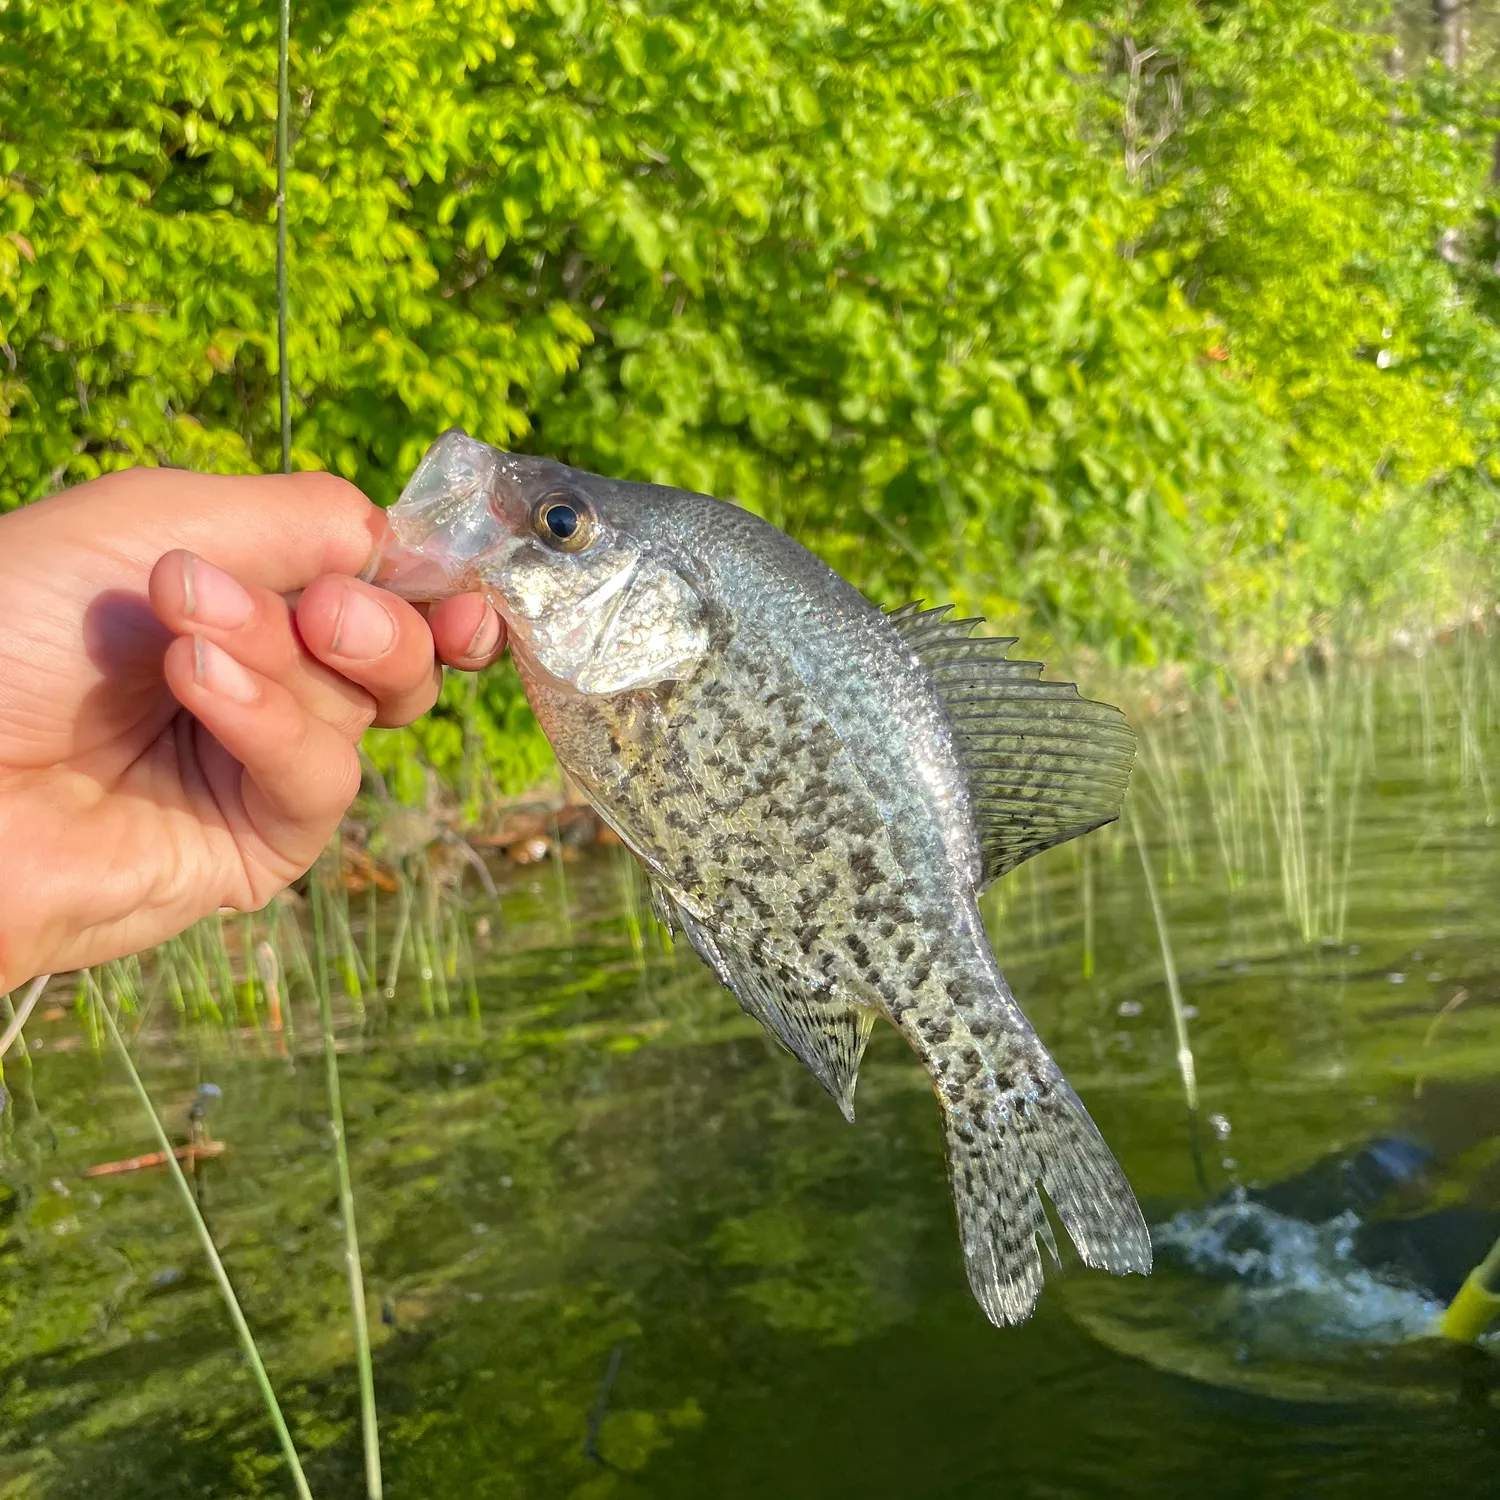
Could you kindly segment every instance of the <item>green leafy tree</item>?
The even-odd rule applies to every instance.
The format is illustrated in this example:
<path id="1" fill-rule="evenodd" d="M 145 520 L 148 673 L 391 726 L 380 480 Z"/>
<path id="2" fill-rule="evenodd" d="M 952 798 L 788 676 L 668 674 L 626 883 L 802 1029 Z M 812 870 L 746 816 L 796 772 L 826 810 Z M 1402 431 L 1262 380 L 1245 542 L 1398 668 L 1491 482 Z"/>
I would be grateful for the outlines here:
<path id="1" fill-rule="evenodd" d="M 670 481 L 740 500 L 788 528 L 883 601 L 946 593 L 1045 644 L 1092 647 L 1122 662 L 1260 652 L 1322 631 L 1343 603 L 1389 604 L 1396 577 L 1410 608 L 1432 615 L 1458 602 L 1444 544 L 1478 548 L 1493 517 L 1495 343 L 1487 176 L 1494 126 L 1483 85 L 1428 64 L 1392 79 L 1383 17 L 1325 2 L 1042 0 L 996 8 L 952 0 L 809 0 L 335 5 L 317 0 L 294 15 L 290 238 L 294 463 L 332 468 L 389 501 L 431 437 L 448 426 L 622 476 Z M 274 16 L 236 0 L 209 13 L 176 0 L 20 0 L 0 13 L 0 504 L 13 505 L 113 467 L 140 462 L 251 470 L 276 463 L 274 240 Z M 457 755 L 456 695 L 425 736 L 440 762 Z M 513 681 L 486 691 L 487 723 L 512 723 Z"/>

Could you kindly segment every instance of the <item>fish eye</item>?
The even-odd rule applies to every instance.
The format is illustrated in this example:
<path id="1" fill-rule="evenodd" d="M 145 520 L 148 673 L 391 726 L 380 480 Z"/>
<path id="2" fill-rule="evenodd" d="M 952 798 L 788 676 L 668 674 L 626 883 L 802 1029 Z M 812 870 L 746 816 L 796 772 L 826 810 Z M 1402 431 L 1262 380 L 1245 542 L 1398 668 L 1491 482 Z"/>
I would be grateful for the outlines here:
<path id="1" fill-rule="evenodd" d="M 545 496 L 533 509 L 533 527 L 540 538 L 554 549 L 567 552 L 577 552 L 588 546 L 596 532 L 597 524 L 592 508 L 579 496 L 565 492 L 557 492 Z"/>
<path id="2" fill-rule="evenodd" d="M 563 503 L 559 503 L 550 507 L 544 512 L 543 521 L 550 534 L 558 540 L 566 541 L 574 535 L 579 525 L 579 517 L 573 508 Z"/>

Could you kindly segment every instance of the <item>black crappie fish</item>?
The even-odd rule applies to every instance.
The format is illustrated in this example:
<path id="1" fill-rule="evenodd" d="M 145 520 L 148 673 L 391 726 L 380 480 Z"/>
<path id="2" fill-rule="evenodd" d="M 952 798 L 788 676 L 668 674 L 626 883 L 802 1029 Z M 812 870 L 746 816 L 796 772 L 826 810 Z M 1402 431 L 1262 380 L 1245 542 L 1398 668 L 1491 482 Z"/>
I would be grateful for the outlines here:
<path id="1" fill-rule="evenodd" d="M 503 616 L 528 698 L 561 763 L 647 871 L 659 918 L 683 934 L 741 1005 L 811 1070 L 850 1119 L 859 1064 L 877 1015 L 894 1023 L 929 1071 L 942 1109 L 952 1185 L 971 1288 L 992 1321 L 1003 1326 L 1029 1317 L 1044 1280 L 1039 1242 L 1057 1253 L 1037 1187 L 1041 1184 L 1086 1264 L 1117 1272 L 1150 1271 L 1151 1240 L 1130 1187 L 1085 1109 L 1017 1005 L 991 951 L 975 900 L 983 886 L 1030 856 L 1119 815 L 1135 743 L 1118 710 L 1082 699 L 1073 685 L 1040 681 L 1038 664 L 1006 660 L 1011 641 L 971 637 L 976 622 L 912 604 L 885 614 L 803 547 L 750 512 L 699 494 L 589 475 L 545 459 L 511 455 L 452 430 L 436 440 L 389 515 L 393 536 L 371 577 L 408 598 L 430 600 L 481 588 Z"/>

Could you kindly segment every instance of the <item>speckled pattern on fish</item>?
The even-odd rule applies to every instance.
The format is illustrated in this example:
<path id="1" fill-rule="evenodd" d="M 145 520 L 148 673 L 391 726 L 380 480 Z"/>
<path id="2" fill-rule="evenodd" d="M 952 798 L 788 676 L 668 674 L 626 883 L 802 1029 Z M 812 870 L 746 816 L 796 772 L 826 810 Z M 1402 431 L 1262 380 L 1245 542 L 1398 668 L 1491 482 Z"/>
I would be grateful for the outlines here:
<path id="1" fill-rule="evenodd" d="M 378 578 L 418 598 L 483 586 L 506 620 L 528 697 L 561 762 L 646 868 L 658 912 L 684 934 L 742 1005 L 813 1071 L 850 1119 L 860 1057 L 877 1015 L 897 1026 L 929 1072 L 940 1104 L 969 1280 L 985 1312 L 1000 1325 L 1028 1317 L 1042 1288 L 1041 1244 L 1056 1250 L 1036 1186 L 1042 1184 L 1085 1262 L 1117 1272 L 1150 1269 L 1150 1241 L 1131 1190 L 1087 1114 L 1013 999 L 983 930 L 976 895 L 993 873 L 1117 814 L 1133 747 L 1119 715 L 1005 657 L 1006 642 L 975 640 L 943 611 L 883 613 L 792 539 L 740 508 L 685 491 L 619 482 L 496 451 L 456 433 L 438 440 L 392 514 L 397 539 Z"/>

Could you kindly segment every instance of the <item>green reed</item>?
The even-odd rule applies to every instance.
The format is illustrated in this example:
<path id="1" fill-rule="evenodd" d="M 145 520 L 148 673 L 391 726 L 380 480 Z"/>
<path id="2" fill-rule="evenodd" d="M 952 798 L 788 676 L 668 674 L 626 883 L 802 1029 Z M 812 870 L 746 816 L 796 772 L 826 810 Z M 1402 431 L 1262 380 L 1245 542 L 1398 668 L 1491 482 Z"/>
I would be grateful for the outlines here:
<path id="1" fill-rule="evenodd" d="M 389 1001 L 394 1000 L 407 938 L 410 928 L 413 899 L 412 879 L 403 864 L 398 870 L 398 910 L 394 933 L 389 946 L 383 995 Z"/>
<path id="2" fill-rule="evenodd" d="M 1446 656 L 1439 662 L 1439 669 L 1458 724 L 1458 778 L 1460 786 L 1477 788 L 1485 809 L 1487 823 L 1493 823 L 1495 814 L 1494 798 L 1481 742 L 1481 727 L 1487 718 L 1484 688 L 1467 643 L 1456 667 Z"/>
<path id="3" fill-rule="evenodd" d="M 138 1072 L 110 1007 L 102 1002 L 98 1006 L 104 1026 L 127 1073 L 133 1089 L 149 1121 L 159 1147 L 210 1266 L 254 1380 L 260 1392 L 301 1500 L 311 1500 L 311 1494 L 294 1444 L 254 1338 L 193 1191 L 179 1163 L 176 1152 Z"/>
<path id="4" fill-rule="evenodd" d="M 1159 895 L 1146 840 L 1133 804 L 1127 801 L 1127 815 L 1143 872 L 1148 899 L 1155 923 L 1176 1043 L 1176 1060 L 1181 1078 L 1185 1102 L 1190 1115 L 1196 1117 L 1199 1110 L 1199 1098 L 1194 1054 L 1191 1045 L 1178 972 L 1173 953 L 1165 911 Z"/>
<path id="5" fill-rule="evenodd" d="M 3 1062 L 12 1045 L 16 1045 L 18 1055 L 27 1069 L 31 1068 L 31 1060 L 24 1036 L 24 1029 L 51 976 L 43 974 L 32 981 L 23 995 L 18 1008 L 13 1005 L 10 993 L 3 996 L 6 1025 L 0 1032 L 0 1084 L 4 1078 Z"/>
<path id="6" fill-rule="evenodd" d="M 632 873 L 639 867 L 628 856 L 622 859 L 617 856 L 613 862 L 623 915 L 634 961 L 638 970 L 644 971 L 646 963 L 645 930 L 639 879 Z"/>
<path id="7" fill-rule="evenodd" d="M 383 1493 L 372 1360 L 352 1182 L 349 1166 L 344 1118 L 342 1109 L 340 1077 L 328 979 L 329 951 L 326 942 L 325 896 L 318 866 L 313 867 L 308 883 L 312 909 L 317 1000 L 321 1027 L 327 1091 L 344 1242 L 344 1253 L 356 1354 L 366 1485 L 368 1500 L 380 1500 Z"/>
<path id="8" fill-rule="evenodd" d="M 1222 705 L 1205 704 L 1207 726 L 1197 735 L 1197 774 L 1208 796 L 1221 863 L 1230 891 L 1243 891 L 1254 874 L 1270 874 L 1279 885 L 1283 914 L 1303 942 L 1341 937 L 1346 916 L 1353 833 L 1374 730 L 1368 711 L 1369 674 L 1357 673 L 1321 681 L 1305 670 L 1300 679 L 1269 692 L 1245 685 L 1236 693 L 1232 726 Z"/>
<path id="9" fill-rule="evenodd" d="M 1500 722 L 1500 656 L 1492 639 L 1474 630 L 1443 652 L 1425 650 L 1384 662 L 1379 671 L 1366 662 L 1344 658 L 1301 663 L 1276 684 L 1233 683 L 1229 695 L 1205 692 L 1191 701 L 1187 714 L 1160 717 L 1143 728 L 1139 783 L 1158 811 L 1167 853 L 1167 885 L 1192 864 L 1184 843 L 1183 798 L 1195 781 L 1209 805 L 1213 846 L 1232 898 L 1265 879 L 1278 894 L 1282 917 L 1303 943 L 1344 940 L 1360 868 L 1356 855 L 1361 809 L 1380 770 L 1375 752 L 1378 728 L 1388 745 L 1404 741 L 1426 777 L 1470 789 L 1488 824 L 1496 817 L 1493 777 L 1486 751 Z M 1178 727 L 1192 725 L 1186 746 Z"/>
<path id="10" fill-rule="evenodd" d="M 430 974 L 429 986 L 437 1009 L 444 1016 L 449 1015 L 448 967 L 443 938 L 442 902 L 438 892 L 432 861 L 429 855 L 421 861 L 420 870 L 423 895 L 423 922 L 418 929 L 419 942 L 425 951 L 424 974 Z"/>
<path id="11" fill-rule="evenodd" d="M 1233 742 L 1238 726 L 1222 694 L 1211 690 L 1202 695 L 1201 711 L 1192 716 L 1197 741 L 1196 748 L 1200 779 L 1209 800 L 1212 824 L 1229 890 L 1243 890 L 1249 875 L 1253 791 L 1247 784 L 1243 759 Z"/>
<path id="12" fill-rule="evenodd" d="M 1166 834 L 1168 884 L 1175 884 L 1179 877 L 1191 880 L 1196 875 L 1196 862 L 1190 829 L 1191 819 L 1183 779 L 1173 771 L 1180 758 L 1177 746 L 1177 725 L 1176 718 L 1158 722 L 1157 731 L 1140 739 L 1137 760 L 1137 771 L 1149 790 L 1162 816 Z"/>
<path id="13" fill-rule="evenodd" d="M 290 0 L 279 0 L 276 165 L 277 169 L 276 210 L 276 277 L 279 409 L 282 473 L 291 473 L 291 394 L 288 352 L 289 315 L 288 278 L 287 178 L 289 159 L 290 88 L 289 81 Z"/>
<path id="14" fill-rule="evenodd" d="M 1082 976 L 1086 979 L 1093 979 L 1095 970 L 1095 914 L 1093 864 L 1093 843 L 1085 838 L 1081 843 L 1079 862 L 1081 899 L 1083 918 L 1082 959 Z"/>
<path id="15" fill-rule="evenodd" d="M 364 895 L 364 932 L 363 965 L 368 985 L 373 989 L 379 985 L 379 943 L 377 918 L 378 900 L 378 889 L 375 881 L 372 877 L 367 882 Z"/>
<path id="16" fill-rule="evenodd" d="M 468 1015 L 477 1028 L 481 1026 L 481 1005 L 473 943 L 470 933 L 470 924 L 465 920 L 455 919 L 458 963 L 461 971 L 462 990 Z"/>

